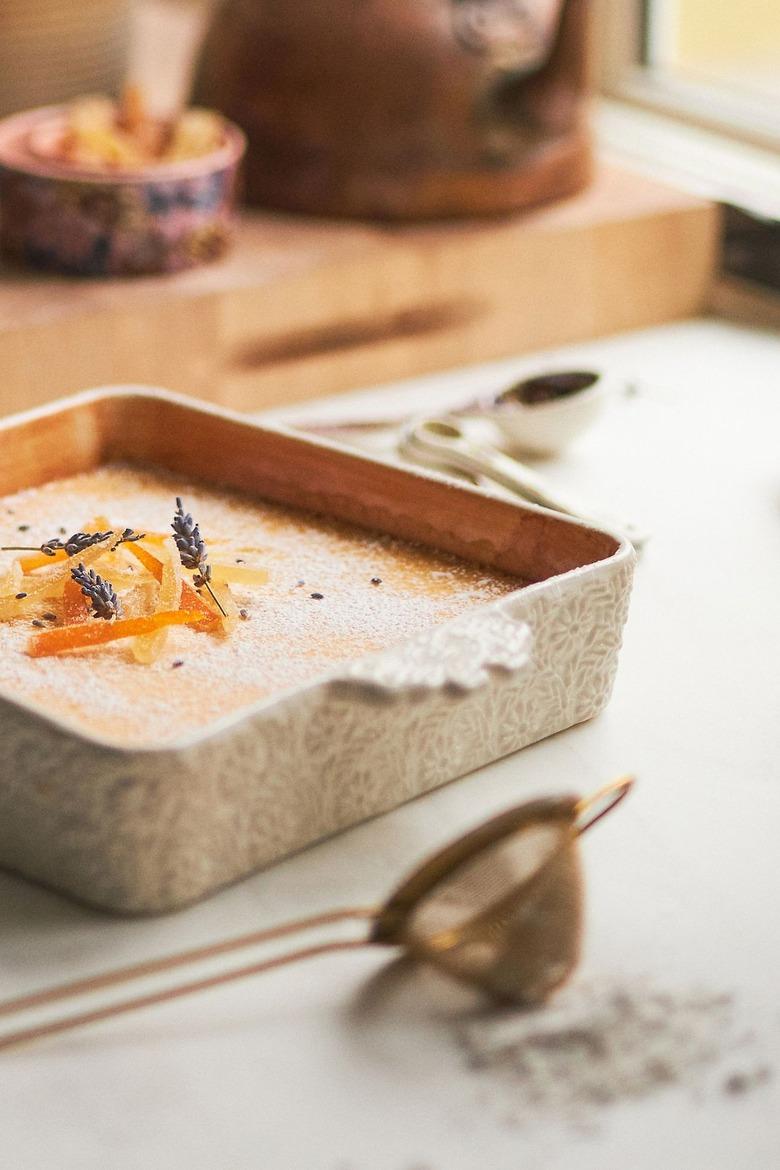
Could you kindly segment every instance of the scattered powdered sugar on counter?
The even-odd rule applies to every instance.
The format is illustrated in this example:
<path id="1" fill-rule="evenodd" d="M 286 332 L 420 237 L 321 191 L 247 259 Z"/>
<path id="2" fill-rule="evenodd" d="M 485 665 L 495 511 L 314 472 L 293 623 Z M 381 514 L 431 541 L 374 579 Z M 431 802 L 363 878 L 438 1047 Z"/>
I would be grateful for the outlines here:
<path id="1" fill-rule="evenodd" d="M 550 1117 L 580 1124 L 593 1123 L 605 1107 L 630 1098 L 639 1098 L 673 1085 L 701 1085 L 707 1072 L 728 1061 L 718 1078 L 718 1090 L 732 1095 L 747 1091 L 770 1079 L 769 1068 L 742 1052 L 752 1038 L 736 1031 L 732 996 L 693 989 L 684 992 L 660 990 L 640 985 L 631 988 L 582 984 L 565 987 L 549 1006 L 525 1012 L 503 1012 L 467 1022 L 459 1031 L 459 1040 L 469 1066 L 481 1078 L 489 1078 L 489 1090 L 484 1099 L 499 1108 L 506 1123 L 519 1125 Z"/>
<path id="2" fill-rule="evenodd" d="M 84 528 L 91 518 L 104 516 L 111 527 L 169 532 L 177 494 L 198 522 L 212 561 L 266 568 L 269 584 L 254 588 L 230 587 L 247 617 L 227 639 L 183 627 L 170 629 L 165 654 L 151 666 L 133 661 L 127 642 L 120 641 L 89 651 L 33 660 L 23 652 L 32 630 L 29 618 L 0 624 L 0 688 L 38 704 L 42 709 L 73 717 L 97 732 L 138 742 L 162 742 L 276 692 L 307 683 L 339 664 L 387 647 L 520 587 L 523 582 L 461 561 L 353 527 L 174 478 L 161 471 L 109 466 L 0 499 L 0 544 L 37 546 L 66 529 L 68 534 Z M 0 573 L 11 563 L 14 553 L 0 553 Z"/>

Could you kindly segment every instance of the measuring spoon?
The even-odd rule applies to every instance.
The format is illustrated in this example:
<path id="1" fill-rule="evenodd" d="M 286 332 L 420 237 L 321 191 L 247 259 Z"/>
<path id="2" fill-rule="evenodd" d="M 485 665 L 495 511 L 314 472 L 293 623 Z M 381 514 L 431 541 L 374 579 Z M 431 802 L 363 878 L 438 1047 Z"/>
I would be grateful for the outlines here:
<path id="1" fill-rule="evenodd" d="M 545 480 L 521 462 L 486 443 L 476 443 L 466 435 L 454 417 L 416 419 L 403 430 L 398 448 L 401 455 L 411 461 L 442 470 L 454 468 L 470 475 L 484 476 L 531 502 L 586 521 L 597 527 L 610 529 L 624 535 L 637 547 L 641 547 L 649 535 L 633 523 L 591 510 L 547 485 Z"/>

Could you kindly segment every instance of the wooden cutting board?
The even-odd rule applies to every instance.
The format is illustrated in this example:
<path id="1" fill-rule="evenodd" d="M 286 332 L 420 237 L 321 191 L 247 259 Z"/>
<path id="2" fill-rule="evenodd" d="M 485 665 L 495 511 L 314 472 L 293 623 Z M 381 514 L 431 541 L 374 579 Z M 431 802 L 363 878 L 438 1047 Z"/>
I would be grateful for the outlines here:
<path id="1" fill-rule="evenodd" d="M 717 262 L 718 210 L 709 202 L 623 171 L 604 168 L 582 195 L 522 215 L 492 220 L 396 226 L 313 220 L 269 213 L 245 213 L 231 255 L 216 265 L 174 277 L 102 281 L 44 277 L 5 268 L 0 271 L 0 414 L 39 404 L 76 390 L 111 383 L 154 383 L 243 410 L 252 410 L 666 321 L 695 313 L 703 306 Z"/>

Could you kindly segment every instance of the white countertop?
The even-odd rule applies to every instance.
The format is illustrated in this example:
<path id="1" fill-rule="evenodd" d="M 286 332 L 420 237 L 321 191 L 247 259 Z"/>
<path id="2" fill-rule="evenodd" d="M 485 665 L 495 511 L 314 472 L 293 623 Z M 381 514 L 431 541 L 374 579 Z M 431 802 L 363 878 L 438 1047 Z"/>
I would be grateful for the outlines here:
<path id="1" fill-rule="evenodd" d="M 403 971 L 378 979 L 389 958 L 381 950 L 339 954 L 40 1043 L 0 1056 L 0 1166 L 15 1170 L 516 1170 L 521 1166 L 583 1170 L 774 1168 L 780 1164 L 780 548 L 780 340 L 770 334 L 714 321 L 694 321 L 566 349 L 565 365 L 591 363 L 636 384 L 636 394 L 616 397 L 606 418 L 564 457 L 544 468 L 556 482 L 644 522 L 654 534 L 640 561 L 614 696 L 603 715 L 308 851 L 175 917 L 124 922 L 89 912 L 11 876 L 0 876 L 0 998 L 328 907 L 379 900 L 428 851 L 491 813 L 535 794 L 591 789 L 623 771 L 636 771 L 640 785 L 627 803 L 583 841 L 588 901 L 585 955 L 574 986 L 637 986 L 728 995 L 741 1046 L 724 1046 L 699 1077 L 589 1110 L 586 1127 L 550 1111 L 513 1116 L 505 1087 L 468 1067 L 456 1034 L 465 1003 L 431 978 Z M 436 377 L 307 409 L 308 415 L 451 402 L 541 364 L 526 358 Z M 728 1075 L 771 1069 L 770 1079 L 739 1095 L 723 1091 Z"/>

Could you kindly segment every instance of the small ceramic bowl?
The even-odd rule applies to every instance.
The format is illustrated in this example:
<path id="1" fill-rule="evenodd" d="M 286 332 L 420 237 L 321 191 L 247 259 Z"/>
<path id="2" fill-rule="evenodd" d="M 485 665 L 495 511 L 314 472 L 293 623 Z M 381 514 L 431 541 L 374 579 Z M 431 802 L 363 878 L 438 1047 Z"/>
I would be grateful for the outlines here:
<path id="1" fill-rule="evenodd" d="M 83 276 L 113 276 L 176 272 L 216 259 L 225 251 L 230 238 L 239 166 L 245 150 L 245 136 L 232 123 L 224 122 L 224 140 L 218 149 L 200 157 L 131 171 L 113 172 L 80 169 L 62 162 L 38 158 L 26 147 L 32 132 L 40 133 L 64 117 L 65 107 L 49 107 L 18 114 L 0 121 L 0 251 L 11 260 L 36 268 Z"/>

